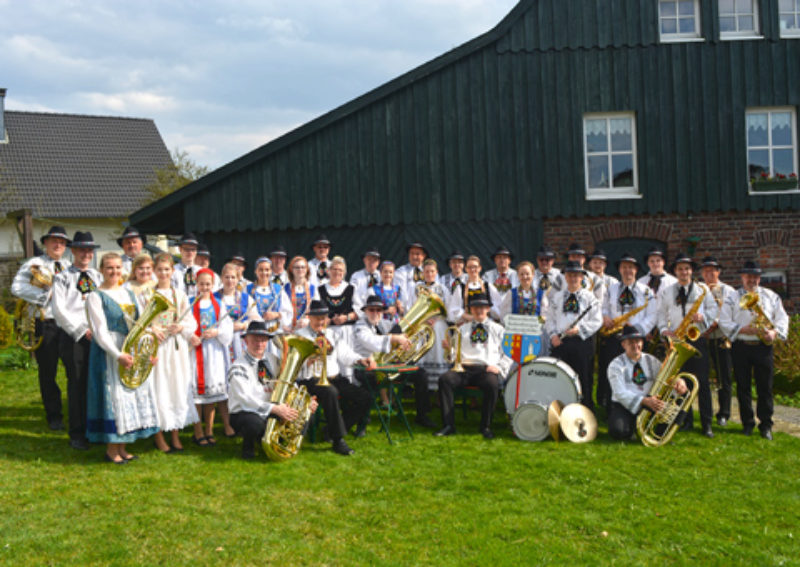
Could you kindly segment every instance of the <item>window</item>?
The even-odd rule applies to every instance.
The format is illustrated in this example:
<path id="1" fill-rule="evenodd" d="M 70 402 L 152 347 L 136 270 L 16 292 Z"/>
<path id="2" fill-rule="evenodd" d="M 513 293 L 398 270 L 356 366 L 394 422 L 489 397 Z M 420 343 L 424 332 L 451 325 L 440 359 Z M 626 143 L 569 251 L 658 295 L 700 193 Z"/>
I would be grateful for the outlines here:
<path id="1" fill-rule="evenodd" d="M 659 0 L 659 13 L 660 33 L 662 41 L 683 41 L 701 38 L 700 23 L 699 0 Z"/>
<path id="2" fill-rule="evenodd" d="M 793 108 L 776 108 L 774 109 L 750 109 L 746 114 L 748 161 L 748 170 L 752 192 L 773 192 L 797 189 L 797 145 L 795 112 Z"/>
<path id="3" fill-rule="evenodd" d="M 800 37 L 800 0 L 779 0 L 779 13 L 780 33 L 781 37 Z"/>
<path id="4" fill-rule="evenodd" d="M 758 19 L 758 10 L 756 0 L 719 0 L 719 10 L 720 32 L 722 38 L 754 37 L 758 37 L 759 32 Z"/>
<path id="5" fill-rule="evenodd" d="M 640 197 L 637 188 L 635 117 L 633 113 L 616 113 L 603 115 L 585 115 L 584 120 L 584 136 L 585 168 L 587 199 L 632 198 Z"/>
<path id="6" fill-rule="evenodd" d="M 788 289 L 786 272 L 781 270 L 768 270 L 761 274 L 760 285 L 772 290 L 784 299 L 788 299 Z"/>

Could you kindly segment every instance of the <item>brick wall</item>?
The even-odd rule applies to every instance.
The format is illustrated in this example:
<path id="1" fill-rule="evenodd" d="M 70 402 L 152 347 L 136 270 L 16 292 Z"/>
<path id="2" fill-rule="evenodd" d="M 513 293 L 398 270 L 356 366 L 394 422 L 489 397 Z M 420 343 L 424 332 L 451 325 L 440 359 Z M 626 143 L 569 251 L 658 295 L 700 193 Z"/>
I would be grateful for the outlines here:
<path id="1" fill-rule="evenodd" d="M 696 262 L 708 255 L 716 256 L 725 268 L 721 277 L 725 282 L 735 286 L 741 285 L 736 271 L 746 259 L 757 259 L 764 270 L 775 269 L 786 271 L 789 299 L 785 301 L 786 311 L 794 313 L 800 311 L 800 215 L 794 211 L 784 212 L 776 211 L 752 213 L 709 213 L 685 215 L 676 214 L 623 217 L 544 220 L 544 241 L 559 252 L 566 251 L 570 243 L 576 242 L 590 251 L 600 242 L 625 238 L 636 238 L 657 240 L 666 243 L 668 258 L 672 258 L 680 251 L 687 251 L 689 247 L 688 237 L 699 238 L 694 255 Z"/>

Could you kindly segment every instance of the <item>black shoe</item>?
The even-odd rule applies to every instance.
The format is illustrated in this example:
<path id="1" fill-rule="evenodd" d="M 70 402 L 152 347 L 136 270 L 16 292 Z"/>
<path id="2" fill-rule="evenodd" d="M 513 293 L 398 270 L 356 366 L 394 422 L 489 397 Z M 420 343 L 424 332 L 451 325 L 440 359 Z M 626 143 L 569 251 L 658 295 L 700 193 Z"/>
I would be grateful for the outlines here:
<path id="1" fill-rule="evenodd" d="M 255 458 L 255 452 L 253 451 L 242 451 L 241 458 L 244 460 L 251 460 Z"/>
<path id="2" fill-rule="evenodd" d="M 362 426 L 364 427 L 357 427 L 353 434 L 354 438 L 358 439 L 363 438 L 366 436 L 366 426 Z"/>
<path id="3" fill-rule="evenodd" d="M 773 441 L 773 436 L 771 430 L 772 429 L 762 429 L 760 433 L 761 433 L 761 437 L 769 441 Z"/>
<path id="4" fill-rule="evenodd" d="M 432 429 L 436 428 L 436 424 L 426 415 L 422 416 L 416 416 L 415 423 L 423 427 Z"/>
<path id="5" fill-rule="evenodd" d="M 82 439 L 78 438 L 79 439 L 70 439 L 70 447 L 76 450 L 88 450 L 90 447 L 90 443 L 86 439 Z"/>
<path id="6" fill-rule="evenodd" d="M 495 438 L 495 435 L 490 428 L 486 427 L 488 428 L 483 428 L 479 431 L 485 439 L 490 440 Z"/>
<path id="7" fill-rule="evenodd" d="M 743 435 L 748 436 L 752 434 L 754 427 L 753 425 L 745 425 L 742 431 Z"/>
<path id="8" fill-rule="evenodd" d="M 710 425 L 708 425 L 703 427 L 703 429 L 702 434 L 708 438 L 712 439 L 714 438 L 714 434 Z"/>
<path id="9" fill-rule="evenodd" d="M 48 423 L 50 429 L 54 431 L 60 431 L 65 429 L 63 421 L 60 417 L 52 420 L 51 419 Z"/>
<path id="10" fill-rule="evenodd" d="M 453 435 L 457 432 L 454 426 L 447 425 L 435 433 L 433 434 L 438 437 L 449 436 Z"/>
<path id="11" fill-rule="evenodd" d="M 340 439 L 334 442 L 332 446 L 333 451 L 341 455 L 349 456 L 353 454 L 354 450 L 348 445 L 344 439 Z"/>
<path id="12" fill-rule="evenodd" d="M 728 421 L 727 417 L 722 416 L 718 416 L 717 418 L 717 422 L 719 426 L 724 427 L 727 425 Z"/>
<path id="13" fill-rule="evenodd" d="M 104 453 L 104 458 L 106 462 L 115 463 L 113 464 L 120 465 L 124 465 L 128 464 L 128 461 L 123 458 L 122 457 L 120 461 L 117 461 L 106 453 Z"/>

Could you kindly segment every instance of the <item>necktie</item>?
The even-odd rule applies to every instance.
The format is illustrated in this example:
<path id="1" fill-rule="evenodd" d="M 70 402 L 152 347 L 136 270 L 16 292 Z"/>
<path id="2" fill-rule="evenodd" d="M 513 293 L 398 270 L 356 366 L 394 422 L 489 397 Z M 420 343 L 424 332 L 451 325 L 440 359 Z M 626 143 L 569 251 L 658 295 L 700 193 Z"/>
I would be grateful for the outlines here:
<path id="1" fill-rule="evenodd" d="M 470 338 L 473 344 L 478 343 L 486 343 L 488 339 L 488 333 L 486 329 L 482 323 L 478 323 L 473 325 L 473 326 Z"/>
<path id="2" fill-rule="evenodd" d="M 455 291 L 456 289 L 460 284 L 461 283 L 459 279 L 455 278 L 454 278 L 452 283 L 451 286 L 451 293 Z"/>
<path id="3" fill-rule="evenodd" d="M 376 334 L 379 335 L 383 335 L 382 331 L 381 330 L 379 325 L 375 325 L 374 328 Z"/>
<path id="4" fill-rule="evenodd" d="M 415 282 L 419 282 L 423 280 L 422 271 L 419 267 L 415 267 L 414 269 L 413 280 Z"/>
<path id="5" fill-rule="evenodd" d="M 259 382 L 265 386 L 272 377 L 269 372 L 266 362 L 263 360 L 259 360 L 257 363 L 257 374 Z"/>
<path id="6" fill-rule="evenodd" d="M 626 306 L 630 306 L 634 304 L 634 296 L 630 288 L 626 286 L 620 295 L 618 301 L 620 306 L 624 307 Z"/>
<path id="7" fill-rule="evenodd" d="M 77 288 L 81 295 L 85 295 L 91 292 L 96 290 L 96 286 L 94 282 L 86 271 L 81 271 L 79 278 L 77 282 Z"/>
<path id="8" fill-rule="evenodd" d="M 680 286 L 678 294 L 676 299 L 676 303 L 681 306 L 682 313 L 685 317 L 686 312 L 687 294 L 686 289 L 682 286 Z"/>
<path id="9" fill-rule="evenodd" d="M 563 308 L 564 313 L 579 313 L 579 303 L 577 298 L 575 294 L 571 293 L 565 301 Z"/>
<path id="10" fill-rule="evenodd" d="M 658 291 L 661 283 L 661 279 L 663 278 L 663 274 L 657 276 L 652 274 L 648 283 L 648 287 L 652 289 L 654 293 Z"/>
<path id="11" fill-rule="evenodd" d="M 503 293 L 507 291 L 511 288 L 511 284 L 510 279 L 507 274 L 498 274 L 494 284 L 497 290 Z"/>
<path id="12" fill-rule="evenodd" d="M 54 264 L 54 270 L 55 274 L 57 274 L 61 273 L 63 269 L 61 264 L 60 261 L 55 261 Z"/>
<path id="13" fill-rule="evenodd" d="M 368 288 L 372 288 L 374 286 L 378 283 L 378 279 L 376 275 L 377 274 L 371 274 L 369 275 L 368 284 Z"/>
<path id="14" fill-rule="evenodd" d="M 634 384 L 641 387 L 646 381 L 646 377 L 644 372 L 638 361 L 636 362 L 633 369 L 632 380 Z"/>
<path id="15" fill-rule="evenodd" d="M 281 283 L 281 279 L 280 275 L 276 275 L 278 274 L 272 276 L 272 283 L 280 285 Z"/>
<path id="16" fill-rule="evenodd" d="M 187 267 L 186 271 L 184 275 L 184 283 L 187 287 L 192 286 L 196 284 L 193 271 L 191 267 Z"/>
<path id="17" fill-rule="evenodd" d="M 321 261 L 318 267 L 317 273 L 318 279 L 325 279 L 327 276 L 327 261 Z"/>
<path id="18" fill-rule="evenodd" d="M 543 274 L 541 279 L 540 282 L 539 287 L 544 290 L 548 290 L 551 286 L 551 285 L 548 274 Z"/>

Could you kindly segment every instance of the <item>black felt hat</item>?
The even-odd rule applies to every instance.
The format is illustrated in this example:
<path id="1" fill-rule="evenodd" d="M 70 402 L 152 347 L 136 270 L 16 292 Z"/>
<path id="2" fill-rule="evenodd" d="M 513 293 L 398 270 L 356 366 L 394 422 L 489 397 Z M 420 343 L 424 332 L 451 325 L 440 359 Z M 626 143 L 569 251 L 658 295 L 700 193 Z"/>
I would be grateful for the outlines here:
<path id="1" fill-rule="evenodd" d="M 326 316 L 329 314 L 329 310 L 326 304 L 319 300 L 312 300 L 308 311 L 306 315 L 313 316 Z"/>
<path id="2" fill-rule="evenodd" d="M 716 257 L 712 256 L 707 256 L 702 259 L 701 267 L 712 267 L 721 270 L 723 269 L 722 265 L 718 261 Z"/>
<path id="3" fill-rule="evenodd" d="M 315 239 L 312 245 L 312 249 L 314 246 L 321 245 L 325 245 L 330 246 L 331 244 L 330 240 L 328 238 L 325 234 L 319 234 Z"/>
<path id="4" fill-rule="evenodd" d="M 406 253 L 408 253 L 409 252 L 411 248 L 420 248 L 424 252 L 426 256 L 428 256 L 428 252 L 424 245 L 420 242 L 418 241 L 414 241 L 409 243 L 408 243 L 406 247 Z"/>
<path id="5" fill-rule="evenodd" d="M 366 311 L 369 308 L 377 308 L 383 310 L 387 309 L 383 302 L 378 296 L 374 295 L 370 295 L 362 307 L 362 311 Z"/>
<path id="6" fill-rule="evenodd" d="M 273 248 L 271 252 L 270 250 L 269 256 L 283 256 L 284 258 L 289 257 L 285 248 L 282 244 L 279 244 Z"/>
<path id="7" fill-rule="evenodd" d="M 465 256 L 458 250 L 454 250 L 449 256 L 447 260 L 449 262 L 453 260 L 458 260 L 465 261 Z"/>
<path id="8" fill-rule="evenodd" d="M 148 243 L 147 242 L 147 236 L 139 232 L 136 228 L 132 226 L 127 226 L 124 230 L 121 236 L 116 241 L 121 248 L 124 240 L 128 238 L 140 238 L 144 244 Z"/>
<path id="9" fill-rule="evenodd" d="M 199 243 L 197 247 L 197 255 L 200 256 L 205 256 L 210 258 L 211 256 L 210 251 L 207 245 L 203 243 Z"/>
<path id="10" fill-rule="evenodd" d="M 487 307 L 491 307 L 492 303 L 490 299 L 487 294 L 483 293 L 479 293 L 469 297 L 468 304 L 469 308 L 483 306 Z"/>
<path id="11" fill-rule="evenodd" d="M 48 232 L 40 237 L 40 241 L 43 245 L 46 239 L 51 237 L 56 238 L 61 238 L 67 241 L 67 246 L 71 242 L 67 235 L 65 228 L 62 226 L 55 225 L 50 228 Z"/>
<path id="12" fill-rule="evenodd" d="M 697 265 L 691 257 L 683 252 L 679 252 L 670 267 L 670 271 L 673 273 L 678 263 L 686 263 L 690 265 L 693 271 L 697 270 Z"/>
<path id="13" fill-rule="evenodd" d="M 562 271 L 565 273 L 581 273 L 586 274 L 586 269 L 582 268 L 579 262 L 575 261 L 568 261 Z"/>
<path id="14" fill-rule="evenodd" d="M 188 233 L 183 234 L 181 238 L 178 243 L 178 246 L 187 245 L 199 246 L 199 241 L 195 235 L 190 232 L 186 232 Z"/>
<path id="15" fill-rule="evenodd" d="M 748 274 L 761 275 L 762 271 L 759 264 L 756 261 L 750 260 L 744 262 L 744 264 L 742 268 L 738 270 L 738 274 Z"/>
<path id="16" fill-rule="evenodd" d="M 267 324 L 263 321 L 251 321 L 248 326 L 244 333 L 242 333 L 243 336 L 252 335 L 271 337 L 272 333 L 268 329 Z"/>
<path id="17" fill-rule="evenodd" d="M 627 339 L 645 339 L 644 335 L 634 326 L 630 325 L 625 325 L 619 338 L 621 341 Z"/>
<path id="18" fill-rule="evenodd" d="M 375 257 L 380 260 L 381 256 L 381 255 L 378 249 L 374 247 L 371 247 L 366 250 L 361 258 L 369 256 Z"/>
<path id="19" fill-rule="evenodd" d="M 587 253 L 580 245 L 576 243 L 572 243 L 569 247 L 564 256 L 575 255 L 581 255 L 586 257 Z"/>
<path id="20" fill-rule="evenodd" d="M 492 255 L 492 259 L 499 255 L 504 255 L 508 256 L 512 261 L 514 257 L 513 255 L 508 248 L 504 246 L 501 246 L 496 249 Z"/>
<path id="21" fill-rule="evenodd" d="M 545 244 L 545 245 L 540 246 L 537 252 L 537 258 L 555 258 L 556 255 L 554 250 L 550 246 Z"/>
<path id="22" fill-rule="evenodd" d="M 663 250 L 658 247 L 654 246 L 649 249 L 644 257 L 644 263 L 646 264 L 649 258 L 654 255 L 662 257 L 666 262 L 666 256 Z"/>
<path id="23" fill-rule="evenodd" d="M 70 243 L 70 247 L 75 248 L 85 248 L 96 249 L 101 246 L 94 241 L 92 233 L 87 231 L 87 232 L 76 231 L 75 235 Z"/>
<path id="24" fill-rule="evenodd" d="M 608 262 L 608 258 L 605 251 L 602 249 L 597 248 L 590 254 L 588 258 L 591 259 L 600 259 L 606 262 L 607 263 Z"/>
<path id="25" fill-rule="evenodd" d="M 241 251 L 237 251 L 229 257 L 226 261 L 226 263 L 233 262 L 242 262 L 247 269 L 248 263 L 244 255 Z"/>
<path id="26" fill-rule="evenodd" d="M 634 264 L 638 269 L 642 267 L 639 262 L 633 255 L 626 251 L 622 255 L 615 263 L 616 268 L 618 271 L 622 262 L 626 262 Z"/>

